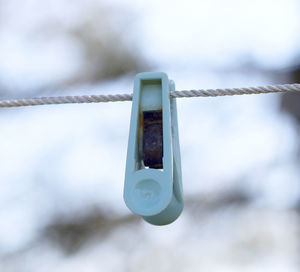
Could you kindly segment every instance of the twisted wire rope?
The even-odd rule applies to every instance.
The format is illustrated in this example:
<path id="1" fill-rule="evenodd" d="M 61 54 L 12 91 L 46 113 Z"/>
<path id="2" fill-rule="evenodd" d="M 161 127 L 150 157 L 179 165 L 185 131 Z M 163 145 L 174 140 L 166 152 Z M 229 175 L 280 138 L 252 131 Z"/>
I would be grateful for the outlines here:
<path id="1" fill-rule="evenodd" d="M 40 105 L 63 104 L 86 103 L 114 102 L 121 101 L 131 101 L 133 97 L 133 94 L 117 94 L 113 95 L 91 95 L 69 96 L 43 97 L 29 98 L 6 100 L 0 100 L 0 108 L 11 107 L 33 106 Z M 207 97 L 228 96 L 250 94 L 273 93 L 295 92 L 300 91 L 300 84 L 282 84 L 280 85 L 272 85 L 252 87 L 240 88 L 209 89 L 190 90 L 174 91 L 170 92 L 170 97 L 177 98 Z"/>

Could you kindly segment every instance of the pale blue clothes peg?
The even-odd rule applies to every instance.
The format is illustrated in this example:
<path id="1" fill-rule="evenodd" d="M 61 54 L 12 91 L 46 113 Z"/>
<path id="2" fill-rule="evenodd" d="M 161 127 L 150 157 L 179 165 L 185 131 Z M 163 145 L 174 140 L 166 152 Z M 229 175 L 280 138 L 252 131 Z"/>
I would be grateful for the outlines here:
<path id="1" fill-rule="evenodd" d="M 141 73 L 137 75 L 135 79 L 128 146 L 125 179 L 124 196 L 125 203 L 132 212 L 141 216 L 148 222 L 155 225 L 163 225 L 171 223 L 177 219 L 182 211 L 183 207 L 181 162 L 178 132 L 176 98 L 170 98 L 170 91 L 176 90 L 174 82 L 169 80 L 166 74 L 160 72 L 158 73 Z"/>

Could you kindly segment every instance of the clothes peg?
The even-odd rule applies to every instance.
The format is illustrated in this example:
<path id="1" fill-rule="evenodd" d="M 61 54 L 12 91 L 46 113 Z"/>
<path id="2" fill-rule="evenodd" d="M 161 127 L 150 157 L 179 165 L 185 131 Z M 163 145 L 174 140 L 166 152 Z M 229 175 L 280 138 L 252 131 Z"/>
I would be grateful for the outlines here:
<path id="1" fill-rule="evenodd" d="M 171 223 L 177 219 L 183 208 L 181 163 L 178 132 L 176 98 L 170 98 L 170 91 L 175 90 L 175 85 L 173 81 L 170 81 L 165 73 L 139 73 L 135 79 L 128 146 L 125 179 L 124 194 L 124 199 L 127 206 L 132 212 L 141 216 L 148 222 L 155 225 L 165 225 Z"/>

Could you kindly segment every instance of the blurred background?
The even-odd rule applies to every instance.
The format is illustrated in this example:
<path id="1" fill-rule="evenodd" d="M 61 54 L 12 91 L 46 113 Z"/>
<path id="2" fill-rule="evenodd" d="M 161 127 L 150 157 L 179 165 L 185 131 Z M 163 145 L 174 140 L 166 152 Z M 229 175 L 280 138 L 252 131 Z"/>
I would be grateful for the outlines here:
<path id="1" fill-rule="evenodd" d="M 182 162 L 185 208 L 180 218 L 170 226 L 158 227 L 147 224 L 128 210 L 122 199 L 131 103 L 126 102 L 80 105 L 62 105 L 5 109 L 0 110 L 0 272 L 95 271 L 275 271 L 300 271 L 300 151 L 299 147 L 300 119 L 300 94 L 270 94 L 235 97 L 177 99 Z M 144 71 L 164 71 L 175 81 L 177 90 L 251 86 L 282 83 L 300 83 L 300 2 L 296 0 L 209 0 L 162 1 L 114 0 L 54 0 L 50 1 L 28 0 L 0 0 L 0 99 L 55 95 L 109 94 L 132 92 L 135 74 Z"/>

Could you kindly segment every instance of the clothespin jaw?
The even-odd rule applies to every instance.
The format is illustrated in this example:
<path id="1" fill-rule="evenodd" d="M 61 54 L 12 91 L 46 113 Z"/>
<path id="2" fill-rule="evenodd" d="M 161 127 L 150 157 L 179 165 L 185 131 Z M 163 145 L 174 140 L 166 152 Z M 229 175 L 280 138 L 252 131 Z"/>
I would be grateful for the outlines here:
<path id="1" fill-rule="evenodd" d="M 125 178 L 124 195 L 124 199 L 126 204 L 131 211 L 141 216 L 148 222 L 155 225 L 163 225 L 168 224 L 177 219 L 183 208 L 181 165 L 178 131 L 176 102 L 175 98 L 170 98 L 170 91 L 175 90 L 175 85 L 173 81 L 170 81 L 165 73 L 140 73 L 135 78 L 129 137 L 128 146 Z"/>

